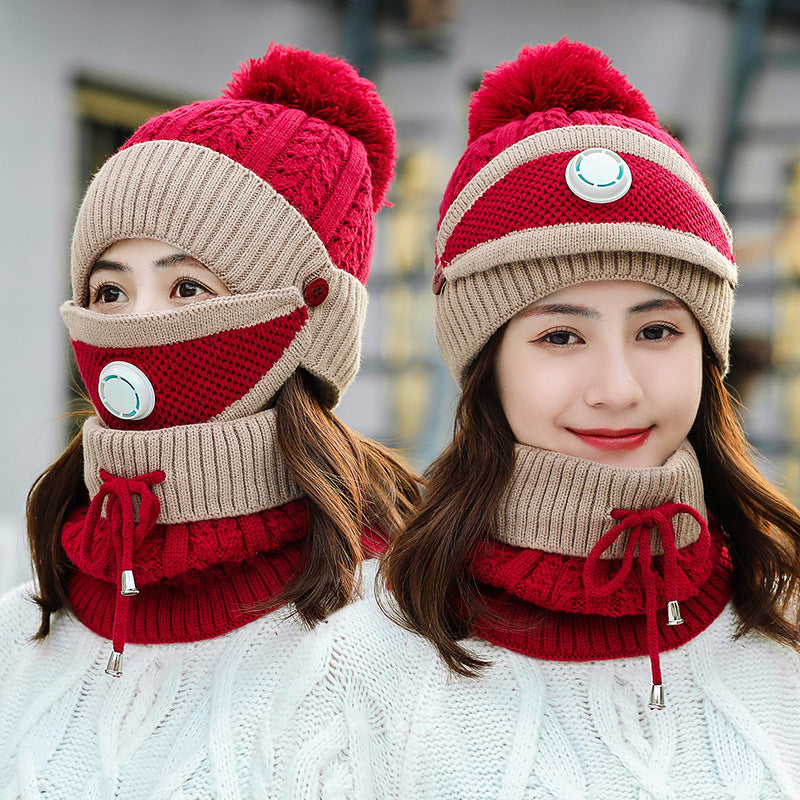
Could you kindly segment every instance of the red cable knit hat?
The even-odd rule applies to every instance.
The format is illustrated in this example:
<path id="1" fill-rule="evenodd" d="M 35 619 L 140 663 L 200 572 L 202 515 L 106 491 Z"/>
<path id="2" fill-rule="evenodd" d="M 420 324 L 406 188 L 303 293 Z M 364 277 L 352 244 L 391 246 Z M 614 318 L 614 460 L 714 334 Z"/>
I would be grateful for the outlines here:
<path id="1" fill-rule="evenodd" d="M 375 212 L 383 205 L 394 168 L 396 151 L 394 126 L 373 85 L 342 60 L 274 44 L 263 58 L 242 64 L 221 97 L 181 107 L 147 121 L 99 171 L 89 188 L 77 218 L 72 247 L 73 304 L 86 307 L 89 274 L 96 259 L 113 242 L 127 238 L 153 238 L 184 250 L 217 274 L 235 295 L 296 288 L 310 315 L 302 352 L 295 353 L 289 372 L 299 364 L 321 378 L 335 401 L 357 371 L 366 300 L 364 289 L 372 254 Z"/>
<path id="2" fill-rule="evenodd" d="M 729 336 L 736 271 L 729 228 L 682 145 L 660 127 L 651 106 L 599 50 L 564 39 L 557 43 L 523 48 L 516 60 L 488 73 L 471 101 L 468 144 L 444 194 L 437 239 L 435 281 L 437 338 L 444 358 L 458 382 L 494 331 L 530 303 L 561 288 L 584 281 L 614 279 L 643 281 L 664 288 L 686 303 L 704 329 L 723 371 L 727 369 Z"/>

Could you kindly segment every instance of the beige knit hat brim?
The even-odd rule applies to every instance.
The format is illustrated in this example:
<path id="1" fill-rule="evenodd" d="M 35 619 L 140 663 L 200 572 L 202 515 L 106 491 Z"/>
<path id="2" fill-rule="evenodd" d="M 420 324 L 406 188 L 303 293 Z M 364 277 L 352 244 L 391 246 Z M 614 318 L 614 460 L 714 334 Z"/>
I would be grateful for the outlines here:
<path id="1" fill-rule="evenodd" d="M 485 269 L 487 265 L 526 262 L 553 257 L 568 256 L 576 253 L 609 252 L 653 253 L 704 267 L 735 286 L 738 279 L 737 271 L 731 262 L 713 246 L 696 235 L 654 224 L 629 222 L 623 223 L 571 223 L 510 232 L 499 238 L 482 242 L 454 258 L 442 273 L 448 281 Z"/>
<path id="2" fill-rule="evenodd" d="M 153 238 L 184 250 L 214 271 L 230 290 L 237 294 L 303 284 L 333 264 L 322 242 L 306 220 L 285 198 L 249 169 L 227 157 L 202 146 L 179 141 L 153 141 L 134 145 L 116 154 L 103 165 L 89 187 L 77 217 L 72 246 L 72 272 L 73 300 L 79 305 L 86 305 L 89 273 L 98 256 L 114 242 L 128 238 Z"/>
<path id="3" fill-rule="evenodd" d="M 436 300 L 435 311 L 436 338 L 443 358 L 458 384 L 462 386 L 468 368 L 494 332 L 531 303 L 568 286 L 591 281 L 612 280 L 632 280 L 651 284 L 672 293 L 688 306 L 705 332 L 723 370 L 728 370 L 728 334 L 731 324 L 734 296 L 732 286 L 728 281 L 697 265 L 662 255 L 626 252 L 593 252 L 504 264 L 448 281 Z"/>

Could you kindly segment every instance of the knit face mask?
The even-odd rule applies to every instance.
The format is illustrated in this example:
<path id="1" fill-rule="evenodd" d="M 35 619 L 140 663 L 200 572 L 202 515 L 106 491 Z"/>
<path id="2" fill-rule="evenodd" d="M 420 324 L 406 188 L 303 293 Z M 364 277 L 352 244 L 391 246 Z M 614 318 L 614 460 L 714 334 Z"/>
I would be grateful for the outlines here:
<path id="1" fill-rule="evenodd" d="M 214 298 L 180 309 L 135 315 L 108 315 L 67 303 L 61 309 L 70 334 L 78 368 L 96 410 L 108 427 L 121 430 L 147 430 L 241 417 L 261 410 L 296 368 L 306 347 L 308 310 L 298 289 L 293 288 Z"/>

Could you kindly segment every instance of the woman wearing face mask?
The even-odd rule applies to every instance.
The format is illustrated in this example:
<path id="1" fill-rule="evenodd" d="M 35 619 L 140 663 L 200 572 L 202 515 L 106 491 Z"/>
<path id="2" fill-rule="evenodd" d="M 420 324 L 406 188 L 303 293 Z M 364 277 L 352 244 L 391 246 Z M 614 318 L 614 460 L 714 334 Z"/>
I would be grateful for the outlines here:
<path id="1" fill-rule="evenodd" d="M 29 536 L 37 583 L 6 595 L 0 607 L 0 781 L 3 797 L 263 797 L 273 787 L 273 705 L 300 671 L 291 659 L 306 630 L 358 595 L 361 560 L 381 549 L 417 495 L 415 480 L 387 451 L 349 430 L 330 413 L 357 370 L 376 212 L 383 204 L 394 167 L 395 141 L 392 121 L 371 85 L 341 60 L 274 45 L 263 58 L 243 64 L 220 97 L 176 109 L 146 122 L 94 177 L 77 216 L 72 249 L 72 300 L 62 307 L 80 372 L 97 413 L 31 490 L 28 505 Z"/>
<path id="2" fill-rule="evenodd" d="M 445 193 L 437 240 L 435 327 L 442 355 L 462 388 L 453 441 L 428 471 L 425 498 L 381 567 L 393 596 L 382 605 L 414 635 L 391 623 L 372 600 L 348 608 L 314 640 L 314 662 L 325 666 L 295 719 L 305 747 L 289 769 L 293 788 L 332 784 L 349 770 L 357 797 L 408 798 L 753 798 L 800 798 L 800 731 L 793 716 L 800 702 L 797 593 L 800 576 L 800 515 L 755 469 L 724 383 L 736 271 L 729 229 L 682 146 L 661 128 L 651 107 L 598 50 L 565 41 L 525 50 L 487 75 L 471 103 L 469 142 Z M 312 761 L 315 746 L 334 740 L 342 746 Z"/>

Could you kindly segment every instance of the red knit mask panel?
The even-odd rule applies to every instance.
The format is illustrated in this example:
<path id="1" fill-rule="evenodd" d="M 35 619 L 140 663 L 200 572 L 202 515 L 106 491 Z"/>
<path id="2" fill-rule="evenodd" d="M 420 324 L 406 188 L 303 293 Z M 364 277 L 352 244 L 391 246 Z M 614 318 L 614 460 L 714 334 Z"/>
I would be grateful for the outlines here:
<path id="1" fill-rule="evenodd" d="M 148 430 L 209 421 L 252 389 L 273 367 L 308 319 L 308 310 L 302 307 L 284 316 L 250 327 L 226 331 L 192 340 L 157 346 L 133 348 L 107 348 L 93 346 L 76 340 L 72 341 L 79 370 L 97 412 L 109 427 L 122 430 Z M 153 385 L 156 400 L 154 409 L 148 417 L 140 420 L 122 420 L 111 414 L 100 401 L 98 383 L 101 371 L 108 364 L 117 360 L 129 362 L 143 371 Z"/>
<path id="2" fill-rule="evenodd" d="M 496 239 L 511 232 L 572 223 L 643 223 L 692 234 L 708 242 L 733 263 L 733 255 L 720 224 L 704 202 L 684 183 L 670 172 L 647 160 L 628 154 L 622 154 L 631 169 L 633 180 L 630 190 L 620 200 L 603 204 L 587 202 L 574 195 L 567 186 L 564 176 L 566 167 L 575 152 L 544 156 L 514 169 L 486 191 L 464 215 L 449 238 L 442 259 L 445 266 L 458 255 L 480 243 Z"/>

